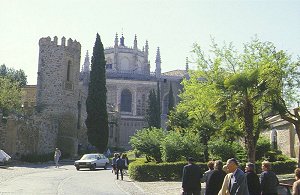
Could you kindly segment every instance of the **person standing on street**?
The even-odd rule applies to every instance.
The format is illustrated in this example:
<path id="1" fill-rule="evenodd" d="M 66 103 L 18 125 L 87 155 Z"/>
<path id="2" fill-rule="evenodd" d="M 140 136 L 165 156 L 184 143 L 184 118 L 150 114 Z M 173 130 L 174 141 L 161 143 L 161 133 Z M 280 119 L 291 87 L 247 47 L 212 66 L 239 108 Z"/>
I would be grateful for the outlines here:
<path id="1" fill-rule="evenodd" d="M 202 180 L 202 182 L 207 182 L 208 178 L 214 169 L 214 161 L 209 161 L 207 164 L 208 170 L 204 172 Z"/>
<path id="2" fill-rule="evenodd" d="M 112 159 L 112 173 L 116 174 L 117 172 L 117 162 L 116 162 L 119 155 L 118 153 L 114 153 L 114 157 Z"/>
<path id="3" fill-rule="evenodd" d="M 54 157 L 55 167 L 58 168 L 59 168 L 59 160 L 61 156 L 61 151 L 57 148 L 56 148 L 54 153 Z"/>
<path id="4" fill-rule="evenodd" d="M 245 171 L 247 179 L 247 183 L 249 192 L 249 195 L 260 195 L 261 193 L 259 178 L 255 172 L 255 165 L 252 163 L 250 162 L 246 164 Z"/>
<path id="5" fill-rule="evenodd" d="M 244 172 L 240 169 L 238 168 L 239 166 L 238 161 L 234 158 L 232 158 L 227 160 L 227 168 L 229 173 L 232 173 L 229 183 L 229 187 L 228 187 L 230 195 L 249 195 L 246 176 Z"/>
<path id="6" fill-rule="evenodd" d="M 122 181 L 123 179 L 123 169 L 125 165 L 125 163 L 124 159 L 121 158 L 119 154 L 118 157 L 118 158 L 116 162 L 117 164 L 117 171 L 116 176 L 117 174 L 117 181 L 119 178 L 119 173 L 120 171 L 121 179 Z"/>
<path id="7" fill-rule="evenodd" d="M 277 187 L 279 184 L 278 178 L 277 177 L 274 172 L 271 171 L 271 163 L 268 161 L 263 161 L 262 164 L 262 171 L 263 171 L 260 176 L 260 181 L 262 193 L 260 194 L 265 195 L 277 195 Z"/>
<path id="8" fill-rule="evenodd" d="M 206 183 L 206 188 L 205 195 L 218 195 L 218 193 L 220 190 L 222 186 L 224 178 L 226 174 L 227 173 L 223 171 L 223 164 L 221 160 L 216 160 L 214 164 L 214 169 L 211 173 Z"/>
<path id="9" fill-rule="evenodd" d="M 196 161 L 191 157 L 189 157 L 188 160 L 188 165 L 185 165 L 183 169 L 182 183 L 183 195 L 200 195 L 201 189 L 201 181 L 202 175 L 200 169 L 200 167 L 193 163 Z"/>

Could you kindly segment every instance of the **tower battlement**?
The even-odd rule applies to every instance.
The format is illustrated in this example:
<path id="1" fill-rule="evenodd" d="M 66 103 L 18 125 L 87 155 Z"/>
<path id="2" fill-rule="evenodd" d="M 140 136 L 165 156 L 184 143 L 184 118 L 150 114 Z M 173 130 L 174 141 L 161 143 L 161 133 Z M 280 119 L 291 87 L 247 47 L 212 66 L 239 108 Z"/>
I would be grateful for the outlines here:
<path id="1" fill-rule="evenodd" d="M 66 43 L 66 38 L 64 37 L 61 38 L 61 44 L 59 45 L 58 42 L 58 38 L 59 37 L 55 36 L 52 41 L 51 38 L 49 36 L 47 37 L 40 38 L 39 43 L 40 46 L 45 46 L 47 45 L 52 46 L 60 46 L 72 48 L 80 50 L 81 48 L 81 44 L 75 40 L 73 41 L 70 37 L 67 41 L 67 46 Z"/>

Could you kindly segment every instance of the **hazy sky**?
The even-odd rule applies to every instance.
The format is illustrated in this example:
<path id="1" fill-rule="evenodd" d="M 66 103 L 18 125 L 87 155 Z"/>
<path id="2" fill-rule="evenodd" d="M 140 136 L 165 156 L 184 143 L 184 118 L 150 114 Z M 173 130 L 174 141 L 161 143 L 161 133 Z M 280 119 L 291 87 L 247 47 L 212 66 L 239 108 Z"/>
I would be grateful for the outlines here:
<path id="1" fill-rule="evenodd" d="M 138 46 L 141 50 L 147 39 L 149 43 L 149 57 L 152 72 L 155 68 L 155 56 L 157 47 L 160 47 L 163 72 L 172 70 L 185 68 L 185 57 L 191 58 L 192 45 L 197 42 L 205 48 L 209 47 L 211 35 L 218 42 L 232 42 L 239 47 L 242 43 L 249 42 L 256 34 L 262 41 L 271 41 L 280 49 L 285 50 L 295 57 L 300 54 L 300 1 L 284 0 L 280 1 L 272 0 L 211 0 L 207 1 L 199 0 L 50 0 L 0 0 L 0 63 L 15 69 L 23 69 L 28 77 L 28 84 L 36 84 L 36 79 L 38 63 L 38 42 L 41 37 L 55 36 L 75 39 L 81 43 L 82 49 L 81 61 L 83 62 L 86 50 L 92 51 L 97 32 L 100 34 L 104 47 L 113 46 L 115 34 L 124 34 L 126 46 L 133 46 L 134 35 L 137 34 Z"/>

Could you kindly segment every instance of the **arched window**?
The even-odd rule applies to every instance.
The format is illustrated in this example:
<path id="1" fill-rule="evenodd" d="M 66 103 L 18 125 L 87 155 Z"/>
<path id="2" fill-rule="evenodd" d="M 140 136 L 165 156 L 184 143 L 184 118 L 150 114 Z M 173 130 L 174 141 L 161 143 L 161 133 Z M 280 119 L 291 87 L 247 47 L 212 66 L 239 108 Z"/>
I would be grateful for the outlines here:
<path id="1" fill-rule="evenodd" d="M 131 112 L 132 108 L 131 109 L 132 105 L 132 96 L 131 92 L 127 89 L 124 89 L 121 94 L 121 112 Z"/>
<path id="2" fill-rule="evenodd" d="M 67 81 L 70 81 L 70 77 L 71 65 L 71 61 L 68 61 L 67 72 Z"/>
<path id="3" fill-rule="evenodd" d="M 277 129 L 272 129 L 270 134 L 271 144 L 272 148 L 276 150 L 277 148 Z"/>

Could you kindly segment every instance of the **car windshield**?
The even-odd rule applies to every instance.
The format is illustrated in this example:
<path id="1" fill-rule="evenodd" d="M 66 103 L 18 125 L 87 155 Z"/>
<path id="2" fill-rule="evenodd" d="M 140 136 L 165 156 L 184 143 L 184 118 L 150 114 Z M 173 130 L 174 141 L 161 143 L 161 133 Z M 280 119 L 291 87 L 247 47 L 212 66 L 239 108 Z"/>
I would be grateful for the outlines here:
<path id="1" fill-rule="evenodd" d="M 96 155 L 86 154 L 82 156 L 84 157 L 81 158 L 81 160 L 85 160 L 96 159 Z"/>

